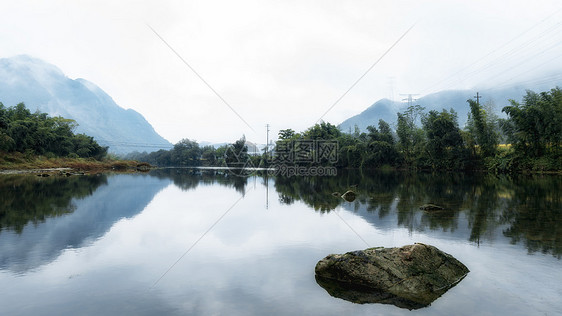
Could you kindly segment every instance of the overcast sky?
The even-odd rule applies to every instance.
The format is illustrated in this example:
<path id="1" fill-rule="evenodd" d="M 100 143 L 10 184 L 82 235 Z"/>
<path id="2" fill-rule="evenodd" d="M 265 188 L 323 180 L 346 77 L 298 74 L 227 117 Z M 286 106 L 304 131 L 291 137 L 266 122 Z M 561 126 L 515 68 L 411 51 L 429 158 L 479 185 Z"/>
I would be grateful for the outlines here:
<path id="1" fill-rule="evenodd" d="M 265 124 L 271 124 L 271 138 L 275 138 L 279 129 L 291 128 L 301 131 L 313 125 L 331 107 L 323 120 L 336 124 L 362 111 L 381 98 L 400 100 L 403 94 L 413 93 L 423 95 L 441 90 L 506 85 L 517 82 L 529 82 L 541 73 L 555 85 L 561 77 L 553 77 L 549 71 L 562 69 L 562 3 L 558 1 L 451 1 L 245 1 L 0 1 L 0 57 L 27 54 L 56 65 L 70 78 L 84 78 L 100 86 L 122 107 L 134 109 L 142 114 L 162 136 L 174 143 L 183 138 L 213 142 L 234 141 L 244 133 L 249 140 L 265 143 Z M 335 102 L 387 51 L 386 55 L 334 106 Z M 198 73 L 189 68 L 174 51 Z M 221 96 L 231 108 L 216 95 L 213 90 Z M 393 48 L 388 49 L 405 34 Z"/>

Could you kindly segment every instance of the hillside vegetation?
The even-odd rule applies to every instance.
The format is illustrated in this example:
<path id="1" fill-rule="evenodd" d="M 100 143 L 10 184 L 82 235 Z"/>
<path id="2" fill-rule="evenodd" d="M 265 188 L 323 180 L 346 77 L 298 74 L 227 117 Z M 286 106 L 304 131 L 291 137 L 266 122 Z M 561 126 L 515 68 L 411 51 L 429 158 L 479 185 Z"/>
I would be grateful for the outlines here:
<path id="1" fill-rule="evenodd" d="M 134 153 L 128 157 L 160 166 L 230 166 L 232 161 L 241 166 L 270 167 L 289 164 L 301 166 L 325 165 L 330 164 L 340 168 L 352 168 L 371 169 L 390 168 L 420 170 L 486 170 L 499 173 L 529 171 L 562 171 L 562 89 L 556 88 L 539 94 L 528 90 L 521 103 L 510 99 L 510 105 L 502 108 L 507 117 L 501 119 L 474 100 L 467 100 L 468 115 L 466 127 L 461 130 L 457 113 L 454 109 L 427 110 L 417 104 L 397 114 L 397 123 L 395 128 L 382 119 L 367 127 L 367 132 L 363 132 L 357 127 L 350 133 L 343 132 L 333 124 L 322 122 L 300 133 L 290 129 L 281 130 L 275 148 L 270 151 L 270 155 L 252 156 L 248 154 L 244 137 L 230 146 L 215 148 L 208 146 L 201 148 L 194 140 L 184 139 L 176 144 L 173 149 L 147 153 Z M 337 144 L 337 153 L 328 160 L 307 159 L 324 155 L 315 147 L 319 141 L 329 141 Z M 281 152 L 290 159 L 281 161 L 280 156 Z"/>
<path id="2" fill-rule="evenodd" d="M 130 168 L 137 168 L 137 163 L 133 161 L 121 161 L 110 159 L 107 155 L 108 148 L 100 146 L 92 137 L 84 134 L 75 134 L 73 131 L 77 125 L 75 121 L 61 117 L 51 117 L 45 113 L 38 112 L 32 113 L 21 103 L 12 107 L 6 107 L 0 102 L 0 169 L 11 169 L 60 168 L 65 167 L 80 170 L 100 170 L 111 169 L 122 170 Z"/>

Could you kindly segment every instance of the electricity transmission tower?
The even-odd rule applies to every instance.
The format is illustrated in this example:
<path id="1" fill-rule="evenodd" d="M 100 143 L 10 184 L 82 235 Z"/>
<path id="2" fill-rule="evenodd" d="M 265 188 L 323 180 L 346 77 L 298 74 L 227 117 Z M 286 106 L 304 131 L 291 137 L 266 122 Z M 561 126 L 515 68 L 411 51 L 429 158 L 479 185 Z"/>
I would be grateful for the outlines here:
<path id="1" fill-rule="evenodd" d="M 406 96 L 408 97 L 401 100 L 403 101 L 407 101 L 408 103 L 408 107 L 412 106 L 414 101 L 418 100 L 412 97 L 420 95 L 418 94 L 400 94 L 400 96 Z"/>

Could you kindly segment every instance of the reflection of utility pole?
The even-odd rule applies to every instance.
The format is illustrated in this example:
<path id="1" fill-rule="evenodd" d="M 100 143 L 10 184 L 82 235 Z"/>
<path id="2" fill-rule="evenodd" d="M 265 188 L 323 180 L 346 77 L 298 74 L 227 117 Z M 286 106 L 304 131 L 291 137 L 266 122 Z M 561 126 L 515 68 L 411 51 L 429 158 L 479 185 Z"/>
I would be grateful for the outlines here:
<path id="1" fill-rule="evenodd" d="M 413 101 L 415 101 L 418 99 L 414 99 L 413 96 L 416 96 L 420 94 L 400 94 L 400 96 L 405 96 L 409 97 L 401 100 L 403 101 L 406 101 L 407 99 L 408 103 L 408 107 L 409 107 L 413 105 Z"/>
<path id="2" fill-rule="evenodd" d="M 267 170 L 264 177 L 266 189 L 266 209 L 268 209 L 269 203 L 269 192 L 268 175 Z"/>
<path id="3" fill-rule="evenodd" d="M 476 96 L 473 97 L 476 98 L 477 102 L 477 105 L 479 105 L 479 99 L 483 97 L 482 96 L 481 97 L 477 91 Z"/>

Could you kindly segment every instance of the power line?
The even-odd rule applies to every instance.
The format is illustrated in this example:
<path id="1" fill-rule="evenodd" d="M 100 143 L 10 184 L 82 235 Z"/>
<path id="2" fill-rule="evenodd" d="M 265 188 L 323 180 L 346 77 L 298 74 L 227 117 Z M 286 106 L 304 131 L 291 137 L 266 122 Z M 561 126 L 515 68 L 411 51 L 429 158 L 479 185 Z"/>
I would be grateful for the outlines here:
<path id="1" fill-rule="evenodd" d="M 495 78 L 501 76 L 525 65 L 529 63 L 528 62 L 533 60 L 537 58 L 538 56 L 543 54 L 548 51 L 562 44 L 562 41 L 560 41 L 552 45 L 536 54 L 529 56 L 524 60 L 519 62 L 516 66 L 509 68 L 490 78 Z M 562 56 L 559 55 L 547 61 L 549 62 Z M 547 62 L 543 63 L 539 65 L 541 66 L 547 63 Z M 525 73 L 521 73 L 522 76 Z M 536 66 L 535 69 L 537 68 Z"/>
<path id="2" fill-rule="evenodd" d="M 159 33 L 148 24 L 147 25 L 158 38 L 178 57 L 197 77 L 217 96 L 233 113 L 255 133 L 255 131 L 251 125 L 227 102 L 200 74 L 166 41 Z"/>
<path id="3" fill-rule="evenodd" d="M 325 115 L 335 107 L 364 77 L 388 54 L 407 34 L 416 24 L 415 22 L 411 27 L 407 30 L 378 58 L 349 88 L 330 106 L 320 117 L 316 122 L 317 123 L 321 121 Z"/>
<path id="4" fill-rule="evenodd" d="M 421 90 L 421 94 L 425 94 L 441 84 L 442 83 L 456 76 L 466 70 L 479 63 L 480 62 L 513 42 L 537 27 L 557 14 L 562 11 L 562 8 L 560 8 L 545 18 L 536 23 L 526 30 L 497 47 L 483 56 L 479 58 L 467 66 L 463 67 L 457 71 L 452 74 L 441 79 Z"/>
<path id="5" fill-rule="evenodd" d="M 547 47 L 542 48 L 539 53 L 532 54 L 529 58 L 529 52 L 525 53 L 525 49 L 529 47 L 536 51 L 540 46 L 530 46 L 542 38 L 545 33 L 549 32 L 554 29 L 551 28 L 540 35 L 524 43 L 497 57 L 481 67 L 463 76 L 464 79 L 470 78 L 485 71 L 489 71 L 493 69 L 505 68 L 505 66 L 511 65 L 515 65 L 501 72 L 500 75 L 519 67 L 524 64 L 529 60 L 550 50 L 558 46 L 561 42 L 556 43 Z M 555 26 L 555 28 L 562 26 L 562 21 Z M 521 58 L 525 58 L 525 61 L 516 61 Z"/>

